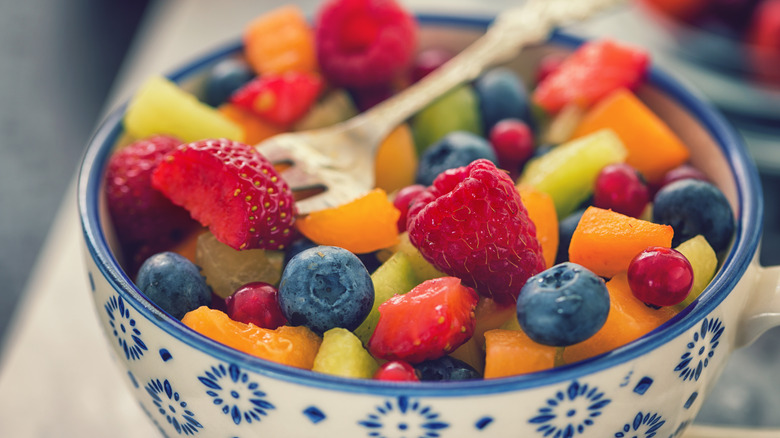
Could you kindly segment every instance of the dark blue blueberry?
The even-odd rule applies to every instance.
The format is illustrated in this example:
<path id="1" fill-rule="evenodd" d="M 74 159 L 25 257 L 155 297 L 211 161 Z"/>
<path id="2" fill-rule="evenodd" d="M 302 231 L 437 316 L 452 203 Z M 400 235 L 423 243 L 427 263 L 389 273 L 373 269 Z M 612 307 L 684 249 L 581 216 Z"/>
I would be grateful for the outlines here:
<path id="1" fill-rule="evenodd" d="M 444 356 L 437 359 L 430 360 L 419 363 L 413 366 L 417 371 L 421 381 L 455 381 L 480 379 L 481 375 L 472 367 L 467 363 L 455 358 L 448 356 Z"/>
<path id="2" fill-rule="evenodd" d="M 555 263 L 558 264 L 568 261 L 568 251 L 572 236 L 581 218 L 585 211 L 585 209 L 579 209 L 560 221 L 559 222 L 559 244 Z"/>
<path id="3" fill-rule="evenodd" d="M 136 285 L 149 299 L 163 310 L 175 318 L 180 319 L 188 312 L 211 303 L 211 291 L 200 272 L 200 268 L 184 257 L 174 252 L 162 252 L 149 257 L 141 266 L 137 276 Z"/>
<path id="4" fill-rule="evenodd" d="M 589 338 L 599 330 L 605 322 L 609 311 L 610 303 L 609 294 L 603 279 L 580 265 L 567 262 L 552 267 L 530 278 L 521 289 L 517 302 L 517 315 L 521 328 L 531 339 L 541 344 L 553 346 L 566 346 L 576 344 Z"/>
<path id="5" fill-rule="evenodd" d="M 462 131 L 456 131 L 448 134 L 428 148 L 420 158 L 415 182 L 427 186 L 431 185 L 433 181 L 440 173 L 450 169 L 466 166 L 476 159 L 484 158 L 498 164 L 495 151 L 488 141 L 484 138 L 474 134 Z"/>
<path id="6" fill-rule="evenodd" d="M 307 249 L 319 246 L 307 238 L 303 237 L 294 241 L 285 249 L 285 253 L 284 257 L 283 266 L 286 266 L 293 257 Z"/>
<path id="7" fill-rule="evenodd" d="M 735 221 L 733 212 L 728 201 L 720 190 L 708 182 L 692 179 L 685 179 L 668 184 L 658 191 L 654 199 L 653 212 L 653 222 L 661 224 L 671 225 L 674 230 L 672 246 L 676 247 L 681 243 L 700 234 L 704 236 L 712 248 L 717 252 L 726 249 L 731 239 L 735 229 Z"/>
<path id="8" fill-rule="evenodd" d="M 214 65 L 207 76 L 205 84 L 204 99 L 205 103 L 215 107 L 227 102 L 232 93 L 251 80 L 255 75 L 254 73 L 246 62 L 237 58 L 228 58 Z"/>
<path id="9" fill-rule="evenodd" d="M 374 299 L 374 287 L 370 276 L 364 265 L 356 255 L 342 248 L 327 246 L 317 246 L 303 251 L 292 258 L 283 271 L 278 292 L 279 305 L 290 325 L 297 326 L 303 325 L 320 334 L 332 328 L 337 327 L 353 330 L 361 324 L 372 308 Z"/>
<path id="10" fill-rule="evenodd" d="M 529 104 L 528 92 L 525 85 L 514 71 L 504 67 L 498 67 L 485 72 L 475 81 L 473 85 L 478 97 L 481 117 L 482 117 L 484 132 L 489 133 L 493 126 L 501 120 L 508 118 L 521 119 L 533 127 Z"/>

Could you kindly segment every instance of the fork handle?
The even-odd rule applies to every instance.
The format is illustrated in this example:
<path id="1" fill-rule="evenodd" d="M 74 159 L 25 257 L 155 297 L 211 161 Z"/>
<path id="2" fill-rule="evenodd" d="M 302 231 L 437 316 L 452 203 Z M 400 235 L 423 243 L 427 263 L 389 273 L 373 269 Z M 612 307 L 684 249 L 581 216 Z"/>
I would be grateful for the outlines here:
<path id="1" fill-rule="evenodd" d="M 521 6 L 509 9 L 499 14 L 484 35 L 442 66 L 402 92 L 354 118 L 349 122 L 356 128 L 360 125 L 365 134 L 374 137 L 375 141 L 369 142 L 377 148 L 391 130 L 443 94 L 459 85 L 476 79 L 486 68 L 506 62 L 516 57 L 526 45 L 544 41 L 555 27 L 576 20 L 584 19 L 605 8 L 626 0 L 528 0 Z"/>

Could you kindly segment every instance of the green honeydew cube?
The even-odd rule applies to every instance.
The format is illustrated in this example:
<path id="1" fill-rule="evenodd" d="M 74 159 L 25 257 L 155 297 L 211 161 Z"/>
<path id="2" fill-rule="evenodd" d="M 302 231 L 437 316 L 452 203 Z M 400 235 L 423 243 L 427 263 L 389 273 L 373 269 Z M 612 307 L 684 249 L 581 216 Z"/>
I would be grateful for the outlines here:
<path id="1" fill-rule="evenodd" d="M 601 169 L 607 165 L 625 161 L 628 152 L 616 134 L 611 129 L 604 129 L 583 137 L 572 140 L 555 147 L 546 154 L 532 160 L 528 163 L 519 180 L 519 185 L 529 185 L 550 195 L 553 199 L 558 217 L 566 217 L 592 194 L 595 181 Z"/>
<path id="2" fill-rule="evenodd" d="M 675 249 L 684 255 L 690 263 L 693 269 L 694 280 L 691 290 L 686 298 L 682 303 L 678 304 L 679 308 L 684 308 L 693 302 L 707 286 L 711 281 L 716 271 L 718 263 L 716 253 L 702 235 L 698 235 L 682 243 Z"/>
<path id="3" fill-rule="evenodd" d="M 446 135 L 454 131 L 464 131 L 473 133 L 482 136 L 482 122 L 477 94 L 470 85 L 462 85 L 448 92 L 424 108 L 414 116 L 412 124 L 415 145 L 419 154 Z"/>
<path id="4" fill-rule="evenodd" d="M 172 135 L 187 143 L 209 138 L 225 138 L 243 142 L 244 133 L 242 128 L 228 119 L 211 106 L 201 102 L 193 95 L 182 89 L 175 83 L 161 76 L 153 76 L 144 83 L 132 98 L 123 121 L 126 132 L 130 135 L 139 139 L 158 134 Z"/>
<path id="5" fill-rule="evenodd" d="M 360 339 L 347 329 L 337 327 L 329 330 L 324 333 L 322 342 L 314 361 L 312 370 L 318 372 L 342 377 L 371 379 L 379 367 L 377 362 L 363 346 Z"/>

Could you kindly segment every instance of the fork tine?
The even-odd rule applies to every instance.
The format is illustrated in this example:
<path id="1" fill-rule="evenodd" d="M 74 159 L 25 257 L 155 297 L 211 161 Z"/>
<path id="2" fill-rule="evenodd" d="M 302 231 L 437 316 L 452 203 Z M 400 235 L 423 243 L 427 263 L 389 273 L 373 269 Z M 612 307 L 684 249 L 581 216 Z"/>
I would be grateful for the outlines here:
<path id="1" fill-rule="evenodd" d="M 325 188 L 324 182 L 317 176 L 307 171 L 300 163 L 296 163 L 296 164 L 282 171 L 281 176 L 293 191 L 298 191 L 315 189 L 320 188 Z"/>

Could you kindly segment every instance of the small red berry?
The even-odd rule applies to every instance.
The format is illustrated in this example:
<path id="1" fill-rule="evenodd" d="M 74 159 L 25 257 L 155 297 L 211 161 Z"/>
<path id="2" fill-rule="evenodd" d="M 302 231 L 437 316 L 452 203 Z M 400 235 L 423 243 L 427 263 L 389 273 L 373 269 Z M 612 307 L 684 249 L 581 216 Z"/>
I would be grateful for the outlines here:
<path id="1" fill-rule="evenodd" d="M 416 82 L 429 74 L 447 62 L 453 57 L 453 53 L 449 50 L 438 48 L 430 48 L 421 51 L 414 60 L 411 75 L 412 82 Z"/>
<path id="2" fill-rule="evenodd" d="M 278 302 L 278 292 L 276 288 L 269 284 L 262 282 L 254 282 L 245 285 L 240 288 L 234 293 L 225 299 L 225 306 L 227 315 L 233 320 L 248 324 L 252 323 L 257 326 L 272 330 L 288 323 L 282 312 Z"/>
<path id="3" fill-rule="evenodd" d="M 614 211 L 632 217 L 639 217 L 645 209 L 650 199 L 649 190 L 639 173 L 630 165 L 623 163 L 616 163 L 604 167 L 598 175 L 595 183 L 593 204 L 597 207 Z"/>
<path id="4" fill-rule="evenodd" d="M 684 300 L 689 293 L 693 283 L 693 270 L 691 264 L 683 254 L 676 250 L 662 247 L 650 247 L 638 254 L 630 263 L 627 274 L 629 285 L 635 297 L 646 304 L 654 306 L 670 306 L 678 304 Z"/>
<path id="5" fill-rule="evenodd" d="M 489 136 L 489 140 L 495 150 L 500 166 L 504 169 L 508 170 L 513 178 L 516 177 L 519 170 L 534 154 L 534 137 L 532 131 L 527 123 L 519 119 L 510 119 L 500 120 L 490 131 Z"/>
<path id="6" fill-rule="evenodd" d="M 411 381 L 416 382 L 420 380 L 415 369 L 408 362 L 397 360 L 387 362 L 379 368 L 373 377 L 375 380 L 390 381 Z"/>
<path id="7" fill-rule="evenodd" d="M 426 190 L 426 187 L 420 184 L 415 184 L 403 188 L 397 193 L 393 201 L 394 206 L 401 212 L 397 224 L 399 234 L 407 230 L 407 218 L 410 205 L 413 200 L 421 193 Z"/>
<path id="8" fill-rule="evenodd" d="M 691 178 L 707 182 L 709 181 L 706 175 L 700 170 L 688 164 L 683 164 L 667 172 L 663 177 L 659 185 L 659 189 L 671 183 L 679 180 Z"/>

